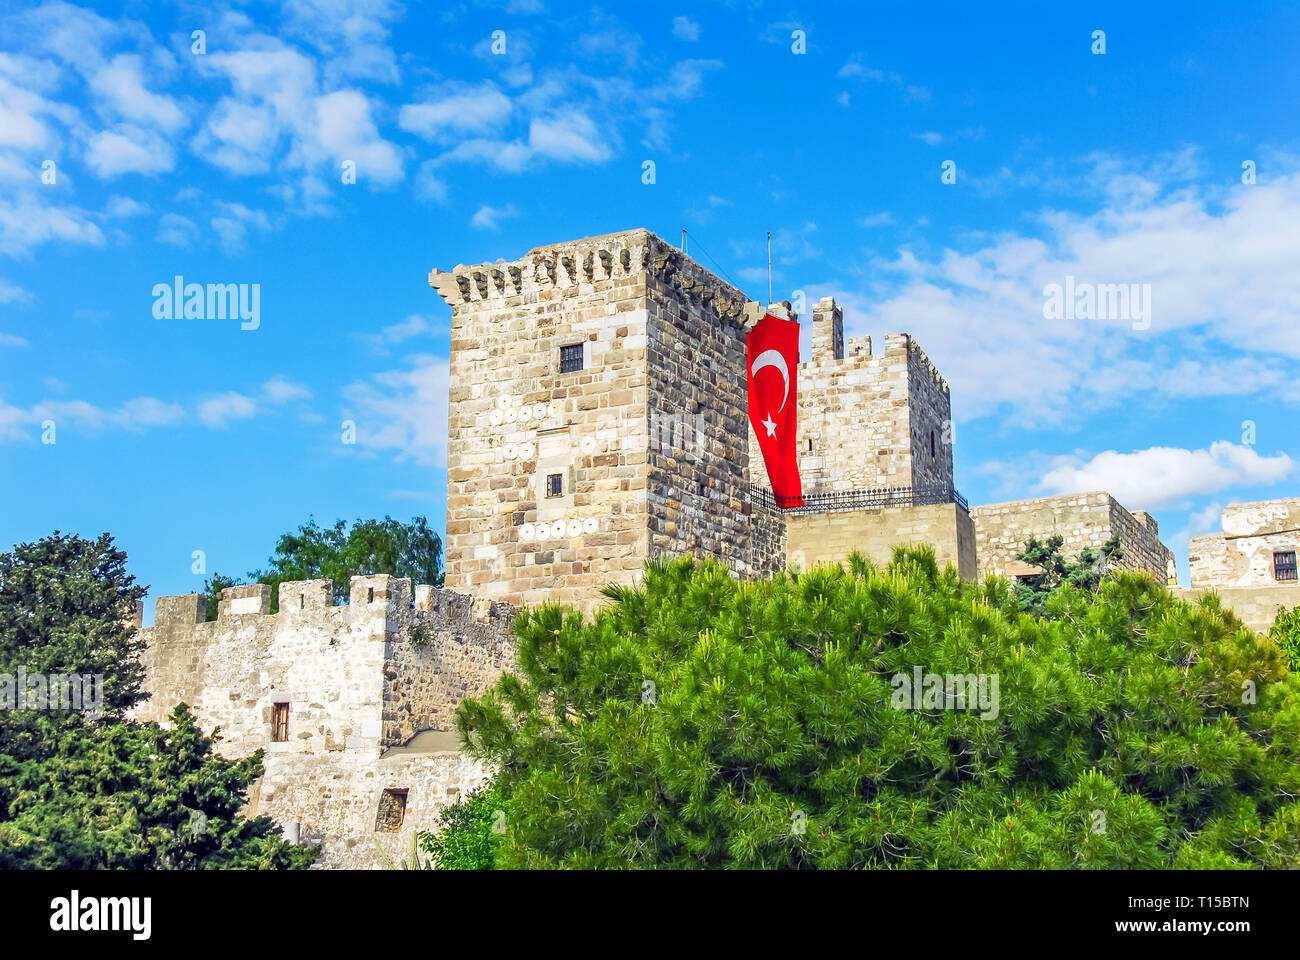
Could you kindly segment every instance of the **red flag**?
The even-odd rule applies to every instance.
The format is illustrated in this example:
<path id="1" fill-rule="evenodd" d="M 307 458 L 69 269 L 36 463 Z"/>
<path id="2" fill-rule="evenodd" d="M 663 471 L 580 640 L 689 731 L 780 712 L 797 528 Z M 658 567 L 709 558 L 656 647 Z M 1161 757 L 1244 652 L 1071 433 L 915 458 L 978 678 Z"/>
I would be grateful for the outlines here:
<path id="1" fill-rule="evenodd" d="M 747 370 L 749 417 L 762 454 L 772 489 L 782 507 L 795 506 L 802 502 L 802 488 L 799 474 L 797 440 L 797 385 L 796 380 L 799 337 L 799 324 L 767 314 L 747 335 Z"/>

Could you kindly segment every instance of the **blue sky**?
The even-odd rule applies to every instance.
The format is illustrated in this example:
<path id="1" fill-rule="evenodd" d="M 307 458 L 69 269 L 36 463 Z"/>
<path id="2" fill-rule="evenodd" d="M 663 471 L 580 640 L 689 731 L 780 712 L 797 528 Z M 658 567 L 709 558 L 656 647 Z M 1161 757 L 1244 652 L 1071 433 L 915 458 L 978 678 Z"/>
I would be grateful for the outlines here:
<path id="1" fill-rule="evenodd" d="M 850 335 L 911 332 L 952 385 L 958 486 L 972 503 L 1101 488 L 1154 513 L 1186 579 L 1186 537 L 1217 526 L 1223 503 L 1296 495 L 1300 338 L 1300 153 L 1296 104 L 1300 8 L 1280 5 L 1091 5 L 1087 12 L 1040 5 L 698 4 L 656 7 L 529 2 L 431 5 L 373 0 L 291 0 L 285 3 L 0 4 L 0 504 L 0 545 L 62 531 L 114 533 L 154 596 L 200 589 L 191 555 L 204 550 L 207 570 L 241 574 L 264 563 L 278 534 L 305 520 L 424 514 L 443 527 L 448 309 L 426 285 L 429 268 L 517 257 L 539 244 L 643 226 L 674 242 L 686 227 L 694 256 L 759 299 L 766 294 L 764 234 L 773 231 L 776 299 L 836 295 Z M 179 274 L 191 282 L 259 284 L 261 321 L 156 319 L 152 289 Z M 1044 285 L 1075 283 L 1150 285 L 1149 317 L 1047 318 Z M 356 422 L 357 443 L 341 443 L 342 421 Z M 42 443 L 43 422 L 54 421 L 55 443 Z"/>

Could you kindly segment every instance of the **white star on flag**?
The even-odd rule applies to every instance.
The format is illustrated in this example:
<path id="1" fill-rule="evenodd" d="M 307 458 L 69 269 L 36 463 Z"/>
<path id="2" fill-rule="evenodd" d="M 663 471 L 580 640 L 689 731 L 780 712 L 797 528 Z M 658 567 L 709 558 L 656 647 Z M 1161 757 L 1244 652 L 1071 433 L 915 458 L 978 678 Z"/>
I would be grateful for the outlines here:
<path id="1" fill-rule="evenodd" d="M 760 421 L 767 431 L 767 435 L 773 437 L 775 436 L 775 430 L 777 425 L 770 418 L 770 414 L 769 412 L 767 419 Z"/>

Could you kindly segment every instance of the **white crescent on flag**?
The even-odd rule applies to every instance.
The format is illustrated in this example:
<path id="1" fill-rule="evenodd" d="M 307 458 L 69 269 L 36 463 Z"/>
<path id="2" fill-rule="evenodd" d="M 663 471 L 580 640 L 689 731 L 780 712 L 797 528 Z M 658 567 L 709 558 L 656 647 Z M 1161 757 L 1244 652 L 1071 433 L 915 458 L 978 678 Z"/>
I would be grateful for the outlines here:
<path id="1" fill-rule="evenodd" d="M 777 368 L 782 374 L 784 382 L 783 397 L 778 413 L 782 410 L 788 398 L 789 384 L 789 374 L 786 362 L 782 354 L 774 349 L 768 349 L 759 354 L 756 358 L 751 368 L 751 376 L 755 376 L 760 369 L 769 366 Z"/>

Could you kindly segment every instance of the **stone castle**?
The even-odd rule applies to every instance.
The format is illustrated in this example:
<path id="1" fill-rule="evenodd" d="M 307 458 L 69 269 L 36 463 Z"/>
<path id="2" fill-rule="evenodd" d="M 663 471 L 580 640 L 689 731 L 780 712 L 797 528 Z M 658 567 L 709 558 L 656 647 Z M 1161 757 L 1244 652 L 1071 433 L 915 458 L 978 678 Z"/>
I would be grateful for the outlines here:
<path id="1" fill-rule="evenodd" d="M 909 334 L 886 335 L 883 352 L 873 352 L 871 338 L 844 338 L 842 312 L 831 297 L 821 300 L 812 312 L 812 356 L 798 366 L 800 466 L 806 498 L 797 509 L 782 510 L 774 503 L 748 420 L 745 335 L 764 313 L 739 291 L 645 229 L 532 249 L 522 260 L 432 271 L 428 282 L 452 308 L 445 585 L 474 595 L 521 605 L 557 600 L 591 610 L 606 583 L 631 583 L 648 557 L 682 554 L 716 557 L 739 576 L 765 576 L 781 569 L 843 559 L 852 548 L 884 560 L 896 542 L 929 542 L 967 578 L 984 571 L 1010 573 L 1014 555 L 1029 535 L 1062 532 L 1071 550 L 1100 545 L 1115 531 L 1126 549 L 1124 564 L 1168 578 L 1173 560 L 1149 514 L 1131 513 L 1103 492 L 969 508 L 954 487 L 950 387 Z M 767 308 L 777 316 L 799 319 L 786 301 Z"/>
<path id="2" fill-rule="evenodd" d="M 1099 491 L 970 508 L 954 487 L 950 388 L 908 334 L 888 335 L 878 354 L 868 338 L 844 338 L 841 309 L 827 297 L 812 310 L 812 354 L 798 369 L 800 463 L 805 495 L 802 505 L 783 510 L 772 497 L 748 422 L 745 337 L 764 309 L 649 231 L 637 230 L 533 249 L 522 259 L 431 272 L 428 283 L 452 306 L 445 579 L 442 590 L 384 576 L 352 578 L 349 604 L 333 606 L 329 581 L 280 584 L 275 616 L 268 586 L 223 590 L 217 621 L 203 623 L 203 596 L 160 597 L 153 627 L 145 629 L 148 701 L 136 715 L 161 722 L 176 702 L 188 702 L 206 731 L 220 727 L 222 753 L 234 757 L 265 749 L 265 773 L 250 798 L 250 813 L 271 815 L 294 838 L 322 845 L 322 866 L 369 867 L 409 852 L 413 831 L 435 827 L 438 811 L 483 780 L 486 770 L 458 752 L 451 716 L 462 699 L 485 690 L 514 659 L 508 625 L 516 607 L 558 601 L 591 612 L 607 583 L 632 584 L 649 557 L 687 555 L 715 557 L 739 577 L 754 578 L 844 559 L 854 549 L 883 562 L 897 543 L 928 543 L 964 577 L 1029 574 L 1013 558 L 1029 537 L 1061 533 L 1071 554 L 1120 534 L 1125 566 L 1171 578 L 1174 561 L 1152 518 Z M 789 302 L 768 306 L 770 313 L 797 320 Z"/>

